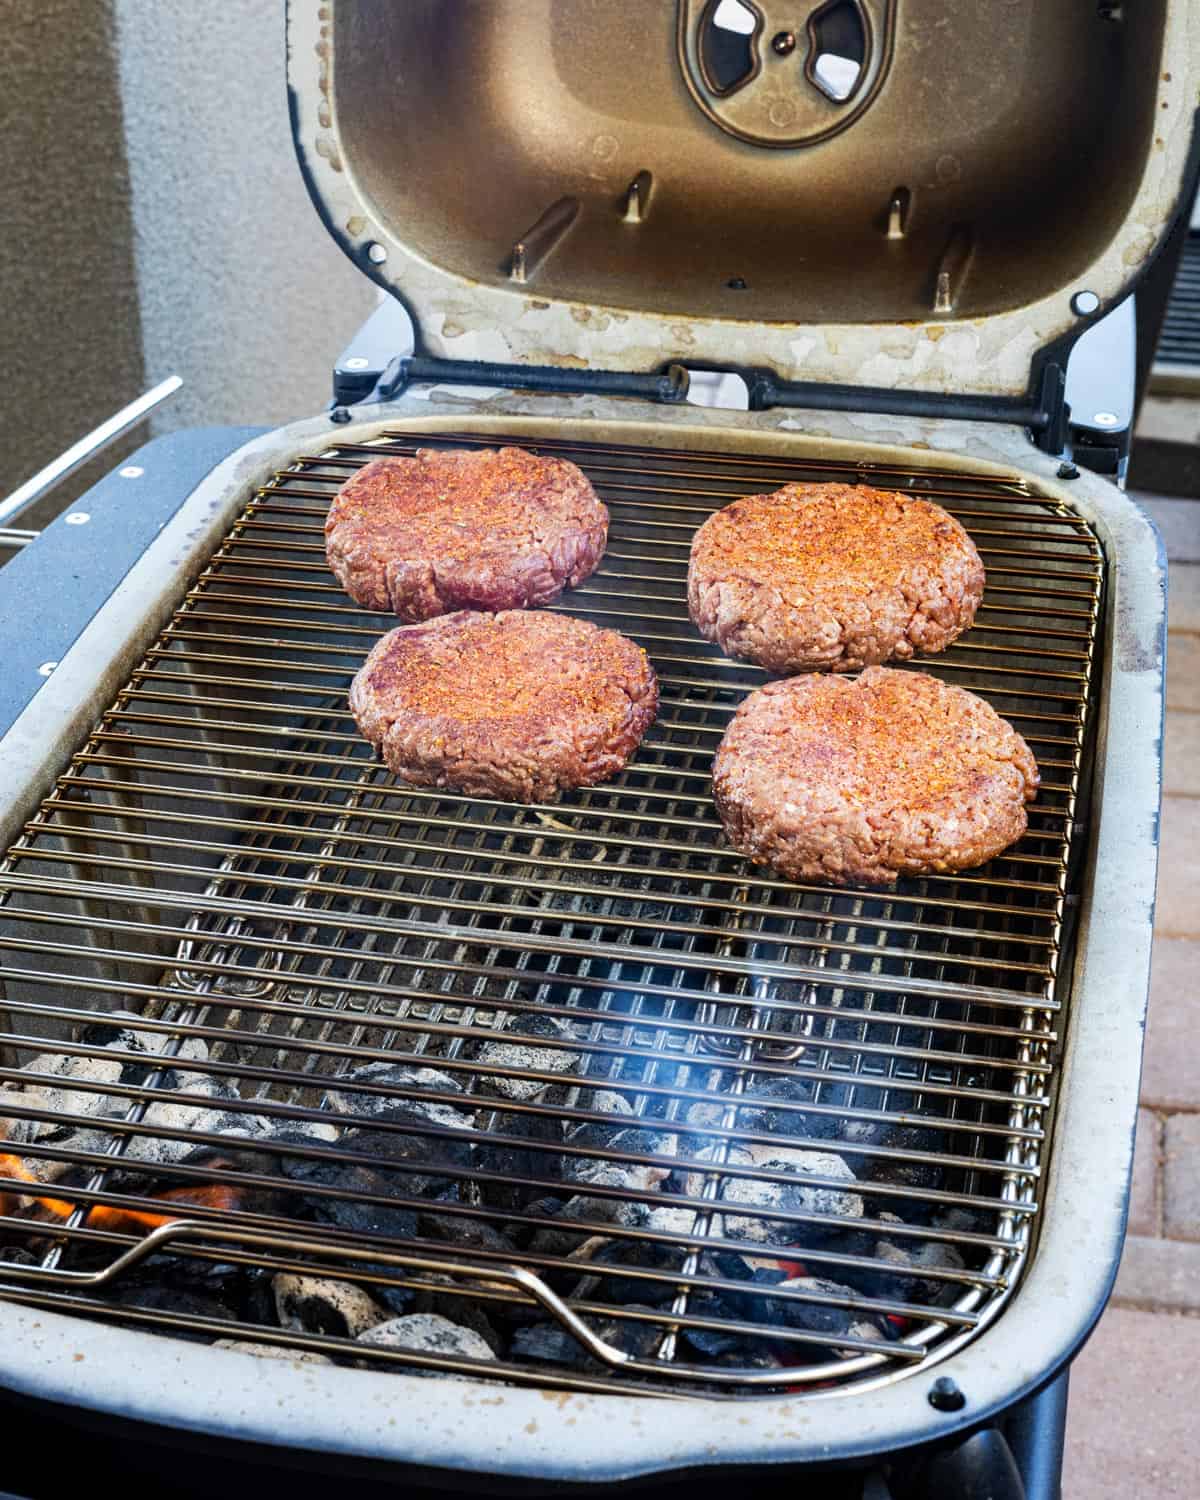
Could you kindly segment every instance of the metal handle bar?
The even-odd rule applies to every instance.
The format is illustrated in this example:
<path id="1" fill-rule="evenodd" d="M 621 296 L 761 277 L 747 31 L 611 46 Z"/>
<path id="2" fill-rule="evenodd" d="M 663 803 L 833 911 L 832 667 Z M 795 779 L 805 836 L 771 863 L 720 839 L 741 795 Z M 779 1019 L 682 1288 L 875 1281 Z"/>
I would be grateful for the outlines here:
<path id="1" fill-rule="evenodd" d="M 518 1291 L 539 1304 L 594 1357 L 609 1367 L 660 1378 L 666 1376 L 706 1383 L 774 1387 L 799 1385 L 821 1373 L 800 1368 L 771 1370 L 671 1364 L 634 1357 L 602 1340 L 539 1276 L 519 1266 L 485 1267 L 437 1257 L 347 1245 L 182 1219 L 159 1226 L 103 1269 L 88 1272 L 9 1265 L 0 1266 L 0 1279 L 18 1291 L 21 1284 L 70 1286 L 76 1289 L 101 1289 L 144 1259 L 181 1240 L 226 1243 L 365 1262 L 372 1272 L 381 1265 L 405 1270 L 464 1277 Z M 875 1347 L 848 1337 L 847 1347 L 862 1345 L 866 1367 L 878 1363 L 880 1353 L 894 1356 L 897 1352 L 919 1362 L 923 1350 L 894 1345 Z M 859 1364 L 850 1359 L 838 1368 L 840 1373 Z"/>
<path id="2" fill-rule="evenodd" d="M 90 459 L 100 453 L 179 389 L 183 383 L 181 377 L 172 375 L 120 410 L 45 466 L 0 503 L 0 526 L 9 523 L 21 512 L 40 499 L 55 486 Z"/>

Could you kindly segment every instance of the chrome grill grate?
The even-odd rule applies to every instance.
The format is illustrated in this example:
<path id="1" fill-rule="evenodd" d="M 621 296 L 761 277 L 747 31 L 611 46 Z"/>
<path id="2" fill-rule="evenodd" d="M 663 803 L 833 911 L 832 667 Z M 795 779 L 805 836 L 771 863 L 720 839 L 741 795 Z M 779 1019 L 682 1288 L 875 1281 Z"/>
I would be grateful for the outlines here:
<path id="1" fill-rule="evenodd" d="M 352 469 L 383 452 L 498 442 L 501 438 L 395 434 L 301 458 L 252 496 L 230 534 L 0 867 L 3 1084 L 49 1087 L 45 1057 L 95 1060 L 119 1033 L 113 1007 L 139 1012 L 138 1032 L 163 1039 L 156 1066 L 110 1044 L 102 1056 L 128 1065 L 63 1095 L 0 1099 L 3 1117 L 62 1127 L 19 1149 L 25 1163 L 70 1163 L 26 1217 L 0 1217 L 0 1246 L 14 1247 L 7 1296 L 158 1329 L 347 1354 L 346 1340 L 115 1301 L 159 1249 L 241 1267 L 313 1267 L 370 1286 L 439 1286 L 486 1309 L 540 1298 L 543 1313 L 590 1341 L 592 1360 L 492 1363 L 353 1346 L 355 1358 L 587 1390 L 811 1389 L 891 1378 L 956 1347 L 998 1313 L 1018 1277 L 1035 1231 L 1064 995 L 1058 990 L 1090 738 L 1103 557 L 1084 520 L 1013 479 L 516 437 L 580 463 L 612 510 L 610 548 L 598 574 L 561 602 L 566 611 L 622 629 L 648 648 L 662 683 L 662 715 L 620 779 L 534 809 L 399 787 L 373 759 L 344 706 L 349 679 L 388 621 L 352 607 L 324 568 L 321 524 L 329 496 Z M 1044 776 L 1025 839 L 985 869 L 869 894 L 779 882 L 724 849 L 708 792 L 709 760 L 731 711 L 764 674 L 723 658 L 689 627 L 684 585 L 689 537 L 711 508 L 793 479 L 860 479 L 935 497 L 968 526 L 989 569 L 985 603 L 970 634 L 922 667 L 981 693 L 1029 739 Z M 437 1170 L 457 1183 L 438 1211 L 451 1231 L 379 1234 L 311 1220 L 312 1203 L 372 1199 L 344 1182 L 286 1192 L 256 1129 L 349 1122 L 326 1091 L 366 1062 L 436 1066 L 470 1094 L 480 1143 L 521 1142 L 520 1164 Z M 746 1252 L 719 1206 L 732 1184 L 786 1183 L 768 1150 L 834 1151 L 855 1171 L 863 1216 L 746 1208 L 759 1226 L 794 1225 L 796 1244 L 754 1246 L 758 1264 L 794 1265 L 836 1285 L 772 1293 L 769 1311 L 711 1312 L 727 1281 L 713 1251 Z M 641 1212 L 579 1221 L 574 1252 L 589 1235 L 641 1254 L 631 1263 L 593 1264 L 529 1239 L 548 1222 L 544 1195 L 564 1192 L 552 1159 L 588 1158 L 673 1172 L 667 1187 L 589 1186 L 589 1203 L 678 1209 L 666 1228 Z M 560 1124 L 603 1124 L 597 1089 L 615 1091 L 661 1134 L 650 1150 L 546 1142 Z M 486 1042 L 514 1018 L 555 1016 L 568 1030 L 529 1062 L 489 1061 Z M 128 1213 L 164 1214 L 155 1192 L 217 1185 L 244 1189 L 240 1204 L 197 1204 L 147 1238 Z M 870 1284 L 884 1240 L 909 1252 L 934 1243 L 957 1252 L 880 1292 Z M 763 1340 L 771 1367 L 713 1364 L 693 1347 L 699 1331 Z M 221 1131 L 171 1126 L 161 1102 L 207 1104 L 197 1078 L 223 1085 Z M 778 1310 L 788 1302 L 853 1310 L 851 1331 L 785 1327 Z M 137 1145 L 174 1139 L 213 1153 L 133 1175 Z M 310 1137 L 287 1144 L 287 1160 L 362 1165 L 344 1142 Z M 390 1164 L 380 1206 L 424 1208 L 409 1165 Z M 620 1359 L 596 1329 L 641 1323 L 654 1331 L 638 1359 Z M 482 1228 L 503 1228 L 525 1245 L 518 1257 L 490 1247 Z M 0 1194 L 34 1191 L 3 1158 Z M 98 1121 L 80 1103 L 98 1096 L 119 1116 Z M 402 1097 L 445 1102 L 446 1094 L 412 1085 Z M 358 1079 L 354 1099 L 396 1091 Z M 555 1053 L 580 1059 L 569 1077 L 553 1064 Z M 498 1078 L 526 1085 L 498 1099 Z"/>

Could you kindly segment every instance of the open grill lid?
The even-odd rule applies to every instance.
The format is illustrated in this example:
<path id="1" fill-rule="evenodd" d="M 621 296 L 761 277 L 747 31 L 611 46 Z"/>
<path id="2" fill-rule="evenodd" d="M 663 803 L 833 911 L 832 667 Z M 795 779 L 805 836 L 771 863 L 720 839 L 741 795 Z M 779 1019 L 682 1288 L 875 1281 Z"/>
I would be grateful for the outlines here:
<path id="1" fill-rule="evenodd" d="M 657 371 L 672 361 L 765 371 L 786 380 L 996 397 L 1039 392 L 1043 367 L 1128 291 L 1170 229 L 1186 183 L 1200 86 L 1200 12 L 1176 0 L 1127 5 L 1048 5 L 1032 0 L 700 0 L 444 3 L 434 0 L 289 0 L 288 63 L 294 137 L 307 184 L 327 227 L 355 262 L 410 309 L 420 354 L 462 359 L 464 333 L 476 334 L 470 358 L 588 370 Z"/>

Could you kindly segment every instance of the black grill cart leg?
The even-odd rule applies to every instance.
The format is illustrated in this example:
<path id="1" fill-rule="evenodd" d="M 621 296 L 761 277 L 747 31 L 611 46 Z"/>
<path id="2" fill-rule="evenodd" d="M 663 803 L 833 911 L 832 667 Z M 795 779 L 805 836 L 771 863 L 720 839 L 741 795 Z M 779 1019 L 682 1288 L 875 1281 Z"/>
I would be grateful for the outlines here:
<path id="1" fill-rule="evenodd" d="M 1002 1432 L 997 1427 L 989 1427 L 972 1434 L 956 1446 L 937 1453 L 925 1467 L 919 1492 L 922 1500 L 1028 1500 L 1027 1493 L 1011 1449 Z"/>
<path id="2" fill-rule="evenodd" d="M 1064 1367 L 1061 1373 L 1037 1394 L 1013 1410 L 1006 1423 L 1009 1443 L 1025 1483 L 1027 1500 L 1061 1500 L 1061 1480 L 1068 1399 L 1069 1367 Z"/>

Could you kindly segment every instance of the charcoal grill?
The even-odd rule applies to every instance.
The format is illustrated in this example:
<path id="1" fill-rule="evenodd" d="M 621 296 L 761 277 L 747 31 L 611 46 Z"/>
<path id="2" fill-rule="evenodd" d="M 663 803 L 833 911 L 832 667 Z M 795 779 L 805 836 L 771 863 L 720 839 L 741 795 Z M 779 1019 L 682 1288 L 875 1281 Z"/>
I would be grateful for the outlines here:
<path id="1" fill-rule="evenodd" d="M 978 379 L 964 392 L 960 351 L 921 389 L 795 382 L 778 327 L 712 319 L 691 324 L 701 366 L 723 335 L 736 343 L 753 410 L 713 412 L 682 404 L 686 372 L 658 368 L 671 324 L 645 311 L 574 318 L 558 364 L 533 360 L 562 329 L 563 287 L 536 279 L 582 209 L 541 220 L 475 289 L 444 269 L 421 355 L 386 362 L 329 414 L 242 442 L 203 479 L 182 479 L 153 444 L 127 473 L 181 491 L 173 512 L 0 737 L 0 949 L 4 1155 L 0 1380 L 11 1391 L 172 1429 L 493 1482 L 612 1480 L 721 1465 L 875 1462 L 977 1429 L 1045 1385 L 1085 1338 L 1110 1288 L 1123 1234 L 1154 889 L 1162 687 L 1163 569 L 1152 527 L 1123 495 L 1063 456 L 1062 333 L 1022 307 L 979 312 Z M 923 668 L 984 695 L 1032 744 L 1044 776 L 1025 839 L 983 869 L 866 893 L 784 882 L 749 866 L 724 845 L 707 789 L 711 755 L 732 710 L 764 677 L 701 640 L 687 622 L 684 582 L 691 533 L 715 507 L 791 480 L 874 483 L 937 499 L 965 524 L 988 567 L 987 593 L 973 629 Z M 556 607 L 623 630 L 647 648 L 663 686 L 662 713 L 625 773 L 553 805 L 521 807 L 397 785 L 356 733 L 344 699 L 350 677 L 389 621 L 351 605 L 323 563 L 322 518 L 335 488 L 373 456 L 507 442 L 573 459 L 612 510 L 611 545 L 598 572 Z M 304 5 L 289 11 L 294 123 L 306 173 L 325 220 L 367 271 L 422 299 L 438 277 L 339 153 L 365 150 L 360 110 L 380 56 L 402 59 L 424 34 L 375 9 Z M 507 1342 L 497 1358 L 401 1347 L 136 1294 L 167 1264 L 205 1275 L 305 1274 L 541 1328 L 541 1346 Z M 972 321 L 958 250 L 933 290 L 944 321 L 920 337 L 950 345 Z M 454 363 L 452 321 L 468 306 L 517 362 Z M 1003 332 L 1043 333 L 1026 391 L 1004 388 Z M 1119 233 L 1088 269 L 1101 311 L 1127 287 Z M 231 1354 L 217 1340 L 328 1358 L 328 1366 Z M 619 223 L 641 224 L 652 182 L 634 177 Z M 388 1154 L 388 1138 L 419 1138 L 435 1157 Z M 1044 300 L 1078 332 L 1087 322 L 1047 286 Z M 796 1184 L 794 1154 L 806 1153 L 801 1204 L 770 1194 Z M 1181 175 L 1187 141 L 1178 129 L 1161 152 Z M 849 335 L 858 374 L 878 327 Z M 745 1281 L 746 1269 L 784 1268 L 789 1285 Z M 572 368 L 577 339 L 602 368 Z M 0 577 L 37 565 L 38 542 Z"/>

